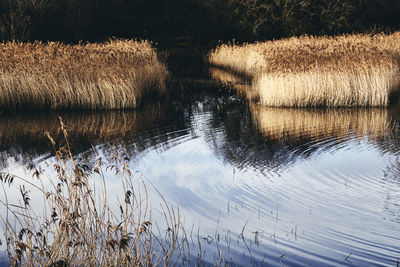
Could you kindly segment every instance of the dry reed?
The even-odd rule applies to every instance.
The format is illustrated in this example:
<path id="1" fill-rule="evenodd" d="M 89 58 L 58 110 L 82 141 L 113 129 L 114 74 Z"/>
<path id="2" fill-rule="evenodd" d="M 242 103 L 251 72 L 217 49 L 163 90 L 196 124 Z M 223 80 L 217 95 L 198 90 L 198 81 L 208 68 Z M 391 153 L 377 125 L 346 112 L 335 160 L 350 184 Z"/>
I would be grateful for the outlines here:
<path id="1" fill-rule="evenodd" d="M 36 181 L 31 178 L 25 178 L 6 173 L 0 173 L 0 181 L 5 197 L 0 203 L 7 211 L 0 215 L 3 220 L 9 263 L 16 266 L 153 266 L 161 265 L 173 266 L 188 246 L 178 210 L 168 206 L 164 199 L 161 205 L 165 227 L 164 231 L 153 222 L 145 183 L 139 178 L 135 178 L 124 157 L 118 152 L 107 161 L 98 156 L 93 158 L 86 155 L 74 157 L 71 152 L 65 126 L 61 121 L 61 130 L 64 135 L 64 146 L 58 148 L 51 136 L 48 136 L 56 152 L 56 160 L 53 165 L 55 175 L 47 177 L 48 173 L 39 167 L 31 166 L 33 177 L 37 177 Z M 121 181 L 121 195 L 115 199 L 108 195 L 104 177 L 106 172 L 113 172 Z M 6 186 L 22 181 L 20 188 L 21 200 L 20 204 L 8 202 Z M 42 196 L 44 204 L 43 215 L 30 205 L 30 190 Z M 24 185 L 31 186 L 29 191 Z"/>
<path id="2" fill-rule="evenodd" d="M 398 95 L 400 87 L 400 31 L 390 35 L 347 35 L 332 37 L 317 37 L 305 36 L 298 38 L 294 37 L 288 39 L 251 44 L 235 45 L 221 45 L 211 52 L 209 56 L 209 62 L 214 66 L 251 79 L 251 95 L 257 94 L 260 101 L 264 106 L 287 107 L 355 107 L 388 106 L 392 96 Z"/>
<path id="3" fill-rule="evenodd" d="M 0 44 L 0 109 L 4 110 L 29 109 L 110 109 L 136 108 L 144 97 L 154 94 L 159 96 L 165 89 L 165 80 L 168 74 L 165 64 L 159 61 L 155 50 L 148 41 L 112 40 L 103 44 L 93 44 L 89 43 L 74 45 L 68 45 L 57 42 L 50 42 L 46 44 L 40 42 L 26 43 L 9 42 Z"/>

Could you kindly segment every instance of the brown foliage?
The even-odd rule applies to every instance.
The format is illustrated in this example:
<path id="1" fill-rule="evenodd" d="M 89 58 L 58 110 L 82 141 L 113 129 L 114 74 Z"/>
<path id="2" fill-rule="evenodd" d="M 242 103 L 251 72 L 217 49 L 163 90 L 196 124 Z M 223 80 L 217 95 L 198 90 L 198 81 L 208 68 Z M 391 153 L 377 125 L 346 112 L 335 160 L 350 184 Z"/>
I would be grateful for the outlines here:
<path id="1" fill-rule="evenodd" d="M 0 109 L 113 109 L 136 108 L 144 97 L 154 94 L 159 95 L 165 90 L 165 79 L 168 73 L 164 64 L 159 61 L 155 50 L 148 41 L 139 42 L 130 40 L 113 40 L 103 44 L 93 44 L 89 43 L 74 45 L 67 45 L 56 42 L 52 42 L 45 44 L 40 42 L 28 43 L 9 42 L 0 44 Z"/>

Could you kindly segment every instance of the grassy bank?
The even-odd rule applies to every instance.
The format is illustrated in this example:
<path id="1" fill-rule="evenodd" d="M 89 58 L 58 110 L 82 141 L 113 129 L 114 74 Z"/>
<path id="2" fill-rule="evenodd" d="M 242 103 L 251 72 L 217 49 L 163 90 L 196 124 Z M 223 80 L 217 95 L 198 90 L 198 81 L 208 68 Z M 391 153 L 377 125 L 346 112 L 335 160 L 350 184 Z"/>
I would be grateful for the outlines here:
<path id="1" fill-rule="evenodd" d="M 74 45 L 68 45 L 53 42 L 45 44 L 40 42 L 30 43 L 24 43 L 8 42 L 0 44 L 0 110 L 31 109 L 113 109 L 136 108 L 144 98 L 150 95 L 160 95 L 165 89 L 165 79 L 168 73 L 165 65 L 158 60 L 156 52 L 149 42 L 145 41 L 140 42 L 129 40 L 115 40 L 100 44 L 93 44 L 89 43 Z"/>
<path id="2" fill-rule="evenodd" d="M 397 94 L 400 88 L 400 31 L 390 35 L 381 34 L 372 36 L 368 35 L 345 35 L 333 37 L 315 37 L 305 36 L 298 38 L 294 37 L 277 41 L 270 41 L 252 44 L 235 45 L 229 44 L 221 45 L 211 52 L 209 56 L 209 63 L 220 69 L 249 79 L 251 84 L 247 91 L 252 97 L 256 96 L 264 106 L 287 107 L 344 107 L 359 106 L 363 107 L 378 106 L 387 106 L 393 96 Z M 225 73 L 222 79 L 226 80 L 228 76 Z M 218 73 L 214 72 L 214 77 L 218 78 Z"/>

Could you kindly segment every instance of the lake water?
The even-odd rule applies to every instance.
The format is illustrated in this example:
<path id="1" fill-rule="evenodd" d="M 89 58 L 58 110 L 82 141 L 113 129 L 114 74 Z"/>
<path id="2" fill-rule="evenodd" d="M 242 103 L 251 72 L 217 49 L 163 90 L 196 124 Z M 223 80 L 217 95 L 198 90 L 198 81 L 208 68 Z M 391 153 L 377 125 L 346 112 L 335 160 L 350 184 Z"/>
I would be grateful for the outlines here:
<path id="1" fill-rule="evenodd" d="M 0 170 L 26 176 L 23 166 L 30 161 L 41 164 L 52 159 L 49 142 L 43 133 L 48 130 L 55 139 L 61 139 L 57 115 L 61 115 L 70 133 L 70 140 L 75 154 L 91 153 L 92 145 L 106 157 L 110 147 L 115 147 L 130 156 L 130 167 L 153 184 L 169 204 L 178 205 L 186 226 L 192 237 L 198 239 L 207 251 L 206 260 L 214 262 L 216 248 L 220 249 L 226 262 L 233 265 L 300 266 L 344 265 L 361 266 L 395 266 L 400 254 L 400 112 L 394 107 L 387 109 L 347 109 L 325 110 L 264 108 L 247 102 L 234 94 L 213 92 L 187 94 L 188 88 L 184 96 L 146 106 L 136 111 L 87 112 L 54 114 L 39 113 L 0 115 Z M 117 194 L 113 177 L 108 177 L 110 194 Z M 193 247 L 193 258 L 199 252 Z"/>

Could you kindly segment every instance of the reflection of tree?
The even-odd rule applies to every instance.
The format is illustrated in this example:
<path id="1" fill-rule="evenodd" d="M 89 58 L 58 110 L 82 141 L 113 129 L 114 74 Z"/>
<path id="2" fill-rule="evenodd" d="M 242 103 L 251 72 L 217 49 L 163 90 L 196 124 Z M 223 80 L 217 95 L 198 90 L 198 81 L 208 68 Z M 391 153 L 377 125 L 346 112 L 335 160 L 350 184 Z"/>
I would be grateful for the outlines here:
<path id="1" fill-rule="evenodd" d="M 238 168 L 245 168 L 249 166 L 257 167 L 257 169 L 262 169 L 266 168 L 271 169 L 277 168 L 286 162 L 291 161 L 288 157 L 291 151 L 290 148 L 286 147 L 276 140 L 270 140 L 260 133 L 254 125 L 252 116 L 248 107 L 241 102 L 233 102 L 227 99 L 228 103 L 218 104 L 209 108 L 213 110 L 213 119 L 211 125 L 206 131 L 206 138 L 208 143 L 219 157 L 228 162 L 234 165 Z"/>
<path id="2" fill-rule="evenodd" d="M 154 104 L 138 110 L 126 111 L 82 112 L 60 114 L 69 132 L 69 138 L 74 153 L 80 153 L 91 149 L 92 145 L 117 144 L 132 153 L 139 152 L 149 148 L 163 147 L 164 150 L 170 146 L 170 140 L 188 134 L 188 124 L 180 110 Z M 50 114 L 41 113 L 35 114 L 0 115 L 0 159 L 4 168 L 7 163 L 7 158 L 12 157 L 19 161 L 24 160 L 26 153 L 36 157 L 51 151 L 50 143 L 44 132 L 48 132 L 56 142 L 62 144 L 63 139 L 57 114 Z"/>
<path id="3" fill-rule="evenodd" d="M 215 151 L 226 160 L 240 168 L 244 168 L 248 165 L 255 167 L 260 170 L 280 168 L 297 160 L 331 149 L 348 141 L 366 138 L 370 142 L 377 146 L 382 150 L 386 150 L 390 146 L 397 151 L 398 146 L 393 113 L 386 109 L 337 109 L 333 110 L 313 109 L 291 109 L 265 108 L 251 102 L 247 107 L 241 103 L 233 107 L 231 103 L 214 110 L 213 124 L 207 133 L 208 141 Z M 215 128 L 221 130 L 216 132 Z"/>

